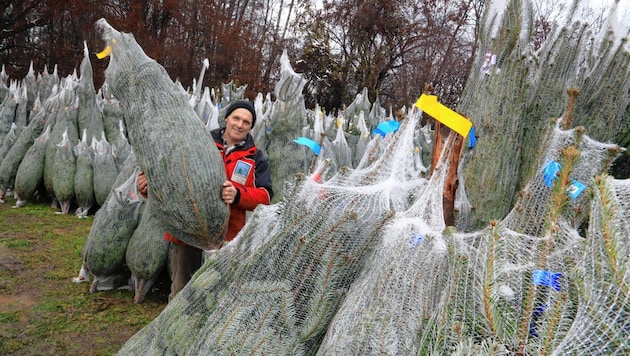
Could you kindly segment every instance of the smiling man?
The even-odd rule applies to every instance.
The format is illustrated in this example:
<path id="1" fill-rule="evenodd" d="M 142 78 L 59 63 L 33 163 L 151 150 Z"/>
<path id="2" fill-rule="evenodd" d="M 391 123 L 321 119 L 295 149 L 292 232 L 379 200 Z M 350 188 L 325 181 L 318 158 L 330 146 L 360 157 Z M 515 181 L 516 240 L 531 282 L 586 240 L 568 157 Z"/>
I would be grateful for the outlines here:
<path id="1" fill-rule="evenodd" d="M 223 183 L 222 197 L 225 202 L 231 205 L 231 210 L 228 229 L 226 234 L 225 241 L 231 241 L 245 224 L 246 211 L 255 209 L 258 204 L 269 204 L 273 196 L 272 183 L 268 161 L 263 153 L 256 148 L 253 138 L 250 133 L 256 122 L 256 114 L 253 104 L 249 101 L 237 101 L 230 105 L 226 112 L 224 129 L 216 129 L 212 131 L 212 136 L 223 158 L 228 180 Z"/>
<path id="2" fill-rule="evenodd" d="M 228 108 L 225 117 L 225 127 L 213 130 L 211 134 L 223 159 L 227 180 L 222 184 L 221 195 L 224 202 L 230 206 L 230 215 L 224 241 L 231 241 L 245 225 L 246 219 L 246 211 L 253 210 L 260 204 L 270 204 L 273 194 L 271 176 L 268 162 L 264 153 L 258 150 L 250 133 L 256 122 L 256 112 L 252 102 L 245 100 L 233 102 Z M 170 256 L 171 278 L 171 291 L 169 297 L 169 301 L 185 286 L 197 269 L 201 267 L 203 251 L 195 247 L 187 245 L 166 231 L 164 239 L 171 242 Z M 137 181 L 138 188 L 141 194 L 146 197 L 150 196 L 144 175 L 140 174 Z"/>

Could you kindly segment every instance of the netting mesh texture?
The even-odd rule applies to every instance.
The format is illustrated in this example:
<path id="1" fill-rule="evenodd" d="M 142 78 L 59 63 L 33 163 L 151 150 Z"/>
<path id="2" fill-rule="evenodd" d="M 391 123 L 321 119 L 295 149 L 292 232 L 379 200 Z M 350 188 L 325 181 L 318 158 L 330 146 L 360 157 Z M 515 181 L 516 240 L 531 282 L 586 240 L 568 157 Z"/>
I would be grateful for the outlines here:
<path id="1" fill-rule="evenodd" d="M 536 354 L 562 353 L 573 354 L 599 354 L 585 346 L 568 353 L 564 343 L 570 338 L 569 329 L 575 328 L 582 302 L 591 299 L 585 291 L 591 288 L 582 278 L 583 263 L 593 258 L 585 238 L 578 233 L 574 217 L 576 200 L 589 207 L 589 194 L 584 194 L 572 199 L 567 194 L 568 186 L 577 179 L 593 183 L 595 176 L 609 158 L 611 145 L 596 142 L 586 136 L 578 135 L 580 142 L 576 142 L 574 130 L 564 131 L 551 126 L 547 144 L 547 155 L 539 168 L 543 172 L 548 159 L 570 155 L 572 159 L 561 159 L 565 166 L 549 187 L 542 174 L 534 175 L 513 210 L 504 221 L 497 221 L 481 231 L 466 234 L 427 223 L 428 219 L 414 209 L 421 206 L 439 216 L 438 204 L 429 209 L 428 198 L 423 196 L 406 213 L 397 215 L 383 235 L 381 245 L 373 255 L 337 313 L 319 350 L 319 354 L 511 354 L 515 353 Z M 602 335 L 591 329 L 589 339 L 583 344 L 614 353 L 628 351 L 627 309 L 628 294 L 616 293 L 599 299 L 588 317 L 589 322 L 615 330 Z M 610 314 L 610 308 L 615 310 L 613 318 L 593 318 L 596 313 Z M 601 227 L 591 221 L 588 225 L 588 236 Z M 622 230 L 614 238 L 627 240 L 628 233 Z M 616 283 L 627 284 L 627 277 L 622 273 Z M 435 183 L 426 191 L 441 192 Z M 591 209 L 600 209 L 595 199 Z M 586 162 L 590 162 L 590 167 L 580 167 Z"/>
<path id="2" fill-rule="evenodd" d="M 286 183 L 282 203 L 259 207 L 235 240 L 210 257 L 191 282 L 177 296 L 157 319 L 130 340 L 120 354 L 139 352 L 194 353 L 222 354 L 231 352 L 250 354 L 312 354 L 318 347 L 330 321 L 378 240 L 387 221 L 393 217 L 392 207 L 408 206 L 407 194 L 398 194 L 400 189 L 418 189 L 427 184 L 424 179 L 396 181 L 395 176 L 412 177 L 417 171 L 413 165 L 413 129 L 416 122 L 411 122 L 407 130 L 399 134 L 400 140 L 390 141 L 385 153 L 367 167 L 340 172 L 326 182 L 319 183 L 310 177 L 299 175 L 293 183 Z M 326 162 L 320 162 L 319 169 L 326 170 Z M 392 147 L 402 147 L 405 155 Z"/>
<path id="3" fill-rule="evenodd" d="M 239 236 L 219 251 L 208 252 L 206 263 L 193 279 L 153 322 L 132 337 L 118 353 L 122 354 L 386 354 L 390 355 L 425 354 L 486 355 L 509 354 L 626 354 L 630 351 L 628 249 L 628 182 L 601 175 L 620 151 L 617 146 L 595 140 L 580 128 L 565 130 L 560 125 L 566 118 L 550 122 L 546 120 L 567 106 L 561 96 L 567 84 L 581 84 L 585 100 L 577 102 L 575 120 L 586 120 L 596 112 L 627 106 L 627 90 L 610 100 L 597 99 L 608 79 L 624 89 L 628 83 L 623 50 L 613 45 L 594 48 L 606 41 L 585 45 L 588 31 L 581 33 L 579 24 L 568 22 L 539 53 L 533 53 L 519 35 L 527 32 L 527 8 L 519 1 L 510 1 L 498 33 L 486 28 L 481 40 L 502 58 L 491 72 L 474 72 L 462 100 L 461 109 L 476 120 L 484 139 L 474 152 L 465 154 L 467 190 L 473 194 L 477 217 L 497 219 L 479 229 L 471 231 L 471 208 L 461 176 L 456 205 L 460 207 L 457 219 L 469 229 L 445 229 L 442 202 L 448 148 L 429 179 L 423 177 L 426 169 L 416 152 L 420 114 L 412 110 L 397 135 L 371 138 L 355 168 L 336 167 L 331 151 L 320 155 L 310 175 L 299 175 L 283 187 L 283 198 L 278 204 L 258 207 Z M 609 141 L 605 133 L 621 125 L 618 114 L 605 115 L 607 130 L 593 130 L 598 140 Z M 276 115 L 287 109 L 303 111 L 299 105 L 276 106 Z M 518 141 L 533 138 L 540 143 L 524 149 Z M 576 53 L 584 57 L 584 61 L 569 61 Z M 523 117 L 532 118 L 526 131 Z M 596 63 L 588 68 L 577 65 L 585 62 Z M 565 65 L 549 66 L 555 60 Z"/>
<path id="4" fill-rule="evenodd" d="M 236 240 L 212 254 L 190 283 L 153 322 L 129 340 L 119 354 L 143 352 L 174 354 L 204 353 L 215 354 L 479 354 L 523 352 L 527 354 L 560 353 L 598 354 L 593 350 L 628 351 L 627 306 L 627 238 L 627 183 L 598 175 L 609 158 L 610 145 L 597 142 L 573 130 L 565 131 L 550 125 L 546 155 L 542 157 L 539 169 L 543 173 L 551 159 L 561 161 L 560 168 L 550 186 L 542 173 L 534 176 L 508 217 L 474 233 L 460 233 L 443 225 L 442 194 L 446 165 L 442 160 L 429 180 L 419 176 L 413 140 L 419 113 L 415 113 L 395 136 L 370 141 L 375 157 L 354 169 L 343 169 L 321 184 L 302 174 L 284 188 L 284 199 L 278 204 L 258 208 Z M 572 199 L 580 199 L 593 212 L 587 226 L 588 241 L 577 230 Z M 580 179 L 595 191 L 572 198 L 567 195 L 571 182 Z M 316 163 L 315 174 L 326 170 L 326 161 Z M 613 266 L 601 266 L 593 257 L 615 262 Z"/>

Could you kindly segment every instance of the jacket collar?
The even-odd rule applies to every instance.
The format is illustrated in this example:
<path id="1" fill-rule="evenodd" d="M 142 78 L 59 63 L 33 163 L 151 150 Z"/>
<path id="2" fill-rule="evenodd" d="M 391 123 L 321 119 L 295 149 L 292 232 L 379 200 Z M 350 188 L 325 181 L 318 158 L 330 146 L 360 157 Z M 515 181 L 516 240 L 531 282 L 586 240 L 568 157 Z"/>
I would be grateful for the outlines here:
<path id="1" fill-rule="evenodd" d="M 222 145 L 225 155 L 227 155 L 235 150 L 246 149 L 254 146 L 253 138 L 249 132 L 246 136 L 245 139 L 231 147 L 227 147 L 227 142 L 224 137 L 225 128 L 220 128 L 212 131 L 211 133 L 215 141 L 219 142 Z"/>

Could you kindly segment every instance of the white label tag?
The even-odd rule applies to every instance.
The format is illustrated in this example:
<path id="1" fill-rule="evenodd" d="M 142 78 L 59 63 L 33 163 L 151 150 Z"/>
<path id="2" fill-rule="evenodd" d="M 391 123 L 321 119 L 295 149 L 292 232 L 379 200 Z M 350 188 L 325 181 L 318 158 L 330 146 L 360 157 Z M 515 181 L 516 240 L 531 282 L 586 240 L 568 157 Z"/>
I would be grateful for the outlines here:
<path id="1" fill-rule="evenodd" d="M 236 165 L 235 169 L 232 173 L 231 180 L 240 184 L 245 185 L 247 178 L 252 167 L 252 164 L 242 161 L 239 160 Z"/>

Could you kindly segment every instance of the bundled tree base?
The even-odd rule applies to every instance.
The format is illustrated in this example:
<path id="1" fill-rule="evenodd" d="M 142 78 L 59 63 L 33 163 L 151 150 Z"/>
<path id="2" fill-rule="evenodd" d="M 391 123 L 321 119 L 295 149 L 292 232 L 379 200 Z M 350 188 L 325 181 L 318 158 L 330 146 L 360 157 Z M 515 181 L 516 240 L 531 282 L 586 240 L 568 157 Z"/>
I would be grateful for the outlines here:
<path id="1" fill-rule="evenodd" d="M 110 279 L 120 279 L 116 277 L 127 272 L 124 266 L 127 246 L 132 235 L 139 223 L 141 211 L 144 200 L 139 197 L 135 183 L 138 168 L 135 164 L 135 160 L 130 160 L 121 172 L 115 183 L 115 187 L 110 194 L 105 203 L 97 212 L 89 234 L 82 250 L 83 267 L 95 277 L 89 292 L 101 291 Z"/>
<path id="2" fill-rule="evenodd" d="M 134 303 L 141 303 L 150 289 L 155 283 L 166 266 L 168 258 L 168 254 L 170 243 L 163 238 L 164 234 L 164 229 L 153 215 L 151 207 L 152 201 L 148 200 L 141 217 L 138 225 L 131 236 L 126 251 L 126 263 L 131 272 L 131 277 L 130 286 L 134 292 Z"/>

